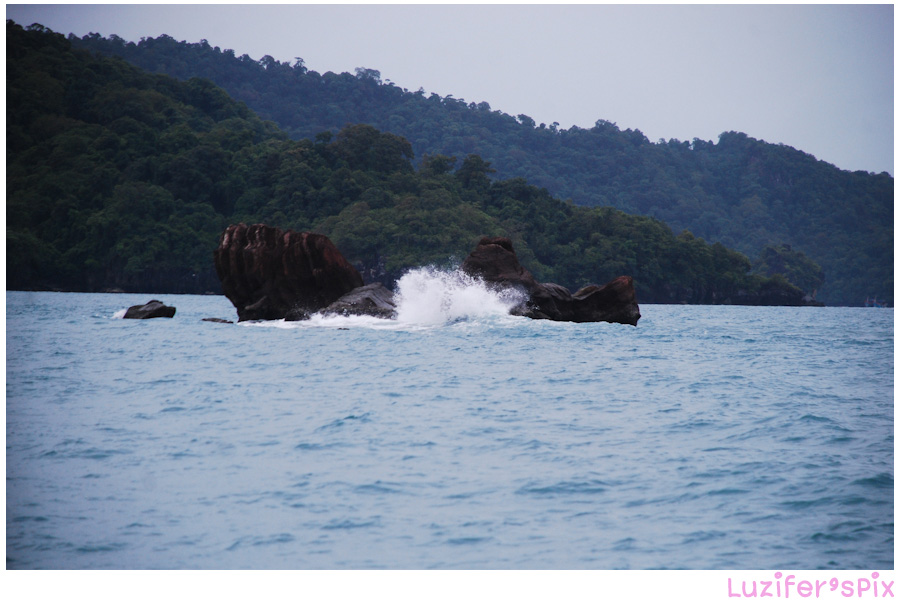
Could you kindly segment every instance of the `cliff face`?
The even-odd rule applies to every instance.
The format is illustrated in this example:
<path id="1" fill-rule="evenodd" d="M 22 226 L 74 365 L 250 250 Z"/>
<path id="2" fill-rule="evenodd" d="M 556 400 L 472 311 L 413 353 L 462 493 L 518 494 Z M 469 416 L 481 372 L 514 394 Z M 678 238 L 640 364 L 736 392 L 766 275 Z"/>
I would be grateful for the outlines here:
<path id="1" fill-rule="evenodd" d="M 343 256 L 329 239 L 323 235 L 306 232 L 300 233 L 259 224 L 253 225 L 238 224 L 227 227 L 214 254 L 216 271 L 221 281 L 224 294 L 237 308 L 239 321 L 250 320 L 301 319 L 328 306 L 350 291 L 364 284 L 359 273 Z"/>

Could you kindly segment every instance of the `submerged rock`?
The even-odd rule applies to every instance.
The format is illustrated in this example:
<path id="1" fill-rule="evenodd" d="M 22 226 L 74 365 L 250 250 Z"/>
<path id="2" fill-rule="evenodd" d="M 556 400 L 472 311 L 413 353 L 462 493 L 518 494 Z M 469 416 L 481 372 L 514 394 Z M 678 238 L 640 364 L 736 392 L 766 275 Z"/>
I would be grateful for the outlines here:
<path id="1" fill-rule="evenodd" d="M 390 319 L 396 318 L 396 305 L 393 292 L 380 283 L 374 283 L 354 289 L 321 311 L 324 314 L 336 314 L 345 316 L 352 315 L 365 315 Z"/>
<path id="2" fill-rule="evenodd" d="M 122 318 L 127 319 L 146 319 L 163 317 L 168 318 L 172 318 L 176 312 L 176 307 L 167 306 L 157 300 L 152 300 L 143 305 L 137 305 L 129 307 Z"/>
<path id="3" fill-rule="evenodd" d="M 553 283 L 538 283 L 529 271 L 519 263 L 510 239 L 503 237 L 485 237 L 463 262 L 462 271 L 502 287 L 513 287 L 525 293 L 527 301 L 513 309 L 512 313 L 537 319 L 547 319 L 559 321 L 588 322 L 602 321 L 635 325 L 641 317 L 633 285 L 633 279 L 629 276 L 621 276 L 602 286 L 589 285 L 572 294 L 567 288 Z"/>
<path id="4" fill-rule="evenodd" d="M 346 294 L 364 284 L 359 272 L 349 263 L 326 236 L 308 232 L 300 233 L 259 224 L 254 225 L 238 224 L 227 227 L 214 254 L 215 267 L 222 284 L 224 294 L 236 307 L 239 321 L 252 320 L 302 319 L 312 313 L 322 310 Z"/>
<path id="5" fill-rule="evenodd" d="M 233 324 L 234 322 L 233 321 L 219 318 L 203 318 L 201 321 L 217 323 L 229 324 Z"/>

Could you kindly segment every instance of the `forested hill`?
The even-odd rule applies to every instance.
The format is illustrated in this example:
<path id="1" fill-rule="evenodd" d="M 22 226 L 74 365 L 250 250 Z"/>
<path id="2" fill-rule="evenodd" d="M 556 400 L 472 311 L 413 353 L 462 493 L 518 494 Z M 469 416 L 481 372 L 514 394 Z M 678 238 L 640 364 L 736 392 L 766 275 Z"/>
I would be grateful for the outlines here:
<path id="1" fill-rule="evenodd" d="M 557 124 L 537 124 L 528 115 L 510 116 L 485 103 L 408 91 L 381 80 L 379 71 L 360 67 L 355 74 L 318 73 L 307 68 L 301 59 L 290 65 L 267 56 L 257 60 L 203 42 L 188 44 L 164 35 L 134 43 L 93 35 L 71 41 L 78 47 L 119 56 L 147 70 L 185 79 L 197 76 L 210 79 L 265 118 L 276 122 L 292 139 L 311 138 L 326 130 L 335 132 L 349 123 L 365 123 L 408 139 L 417 158 L 432 153 L 461 158 L 475 153 L 491 163 L 497 178 L 521 177 L 561 198 L 586 206 L 607 206 L 663 220 L 677 232 L 687 229 L 697 236 L 735 248 L 756 259 L 766 246 L 788 245 L 822 265 L 826 279 L 817 296 L 830 304 L 859 305 L 868 294 L 893 298 L 893 178 L 887 174 L 844 171 L 788 146 L 769 144 L 735 132 L 722 133 L 718 141 L 649 141 L 639 130 L 620 130 L 615 124 L 600 120 L 591 128 L 560 129 Z"/>
<path id="2" fill-rule="evenodd" d="M 328 235 L 351 261 L 361 266 L 367 280 L 389 281 L 407 268 L 429 264 L 450 264 L 466 255 L 482 236 L 511 236 L 522 263 L 541 281 L 557 282 L 572 289 L 632 274 L 640 302 L 739 303 L 776 303 L 800 299 L 802 292 L 787 280 L 810 289 L 822 281 L 817 267 L 796 251 L 773 247 L 761 269 L 775 270 L 771 277 L 750 273 L 751 263 L 743 254 L 684 233 L 677 236 L 662 222 L 608 208 L 584 208 L 565 203 L 520 178 L 490 179 L 491 165 L 473 153 L 460 160 L 439 154 L 425 155 L 416 165 L 409 141 L 360 123 L 310 140 L 293 140 L 205 79 L 180 80 L 140 70 L 120 59 L 74 49 L 67 38 L 39 26 L 21 27 L 7 20 L 7 289 L 56 289 L 82 291 L 202 292 L 220 290 L 211 259 L 219 237 L 227 224 L 263 222 L 284 228 L 318 231 Z"/>

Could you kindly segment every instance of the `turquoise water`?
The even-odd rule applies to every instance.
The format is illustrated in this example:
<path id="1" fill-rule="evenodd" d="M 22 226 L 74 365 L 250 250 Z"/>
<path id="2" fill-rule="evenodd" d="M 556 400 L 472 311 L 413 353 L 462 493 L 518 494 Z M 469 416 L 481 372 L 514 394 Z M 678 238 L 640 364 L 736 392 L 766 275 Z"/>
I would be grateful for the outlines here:
<path id="1" fill-rule="evenodd" d="M 554 569 L 886 569 L 893 568 L 893 310 L 850 308 L 771 308 L 642 305 L 639 326 L 557 323 L 506 316 L 501 301 L 479 289 L 424 277 L 405 290 L 400 321 L 319 317 L 307 323 L 218 324 L 200 321 L 207 317 L 237 319 L 228 299 L 216 297 L 7 292 L 7 568 Z M 153 298 L 178 307 L 174 319 L 118 320 L 124 308 Z"/>

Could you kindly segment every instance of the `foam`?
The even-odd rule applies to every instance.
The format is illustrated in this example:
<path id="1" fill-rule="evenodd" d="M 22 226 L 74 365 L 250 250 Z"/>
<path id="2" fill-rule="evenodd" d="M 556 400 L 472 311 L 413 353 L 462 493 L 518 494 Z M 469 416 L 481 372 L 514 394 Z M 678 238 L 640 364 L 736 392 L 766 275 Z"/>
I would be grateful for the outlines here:
<path id="1" fill-rule="evenodd" d="M 438 325 L 463 320 L 507 316 L 512 308 L 523 301 L 522 293 L 514 290 L 496 291 L 489 288 L 482 280 L 474 278 L 458 270 L 448 271 L 430 267 L 409 270 L 397 283 L 396 298 L 398 307 L 397 321 L 404 324 L 423 325 Z"/>
<path id="2" fill-rule="evenodd" d="M 388 319 L 369 316 L 349 316 L 314 314 L 307 320 L 297 321 L 278 320 L 242 323 L 248 326 L 291 329 L 302 328 L 360 328 L 394 330 L 413 330 L 466 321 L 492 319 L 509 316 L 511 309 L 524 301 L 523 293 L 512 289 L 501 291 L 492 290 L 481 280 L 470 276 L 458 270 L 449 270 L 432 267 L 411 269 L 397 281 L 394 299 L 397 305 L 397 319 Z"/>

